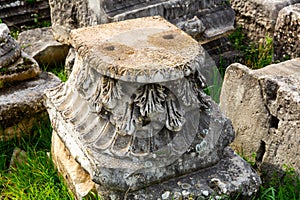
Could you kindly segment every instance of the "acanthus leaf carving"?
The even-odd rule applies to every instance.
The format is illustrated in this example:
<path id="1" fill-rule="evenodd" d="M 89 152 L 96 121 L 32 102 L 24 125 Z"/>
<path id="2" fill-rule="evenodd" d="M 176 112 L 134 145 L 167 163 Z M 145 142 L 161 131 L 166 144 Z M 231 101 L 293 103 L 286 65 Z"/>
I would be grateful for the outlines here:
<path id="1" fill-rule="evenodd" d="M 175 100 L 175 97 L 169 96 L 167 100 L 166 101 L 166 128 L 172 131 L 180 131 L 185 122 L 185 117 L 184 119 L 183 115 L 176 104 Z"/>
<path id="2" fill-rule="evenodd" d="M 190 106 L 195 103 L 198 103 L 197 95 L 193 89 L 191 85 L 192 83 L 187 79 L 182 79 L 181 81 L 177 81 L 177 85 L 181 85 L 182 86 L 178 87 L 178 93 L 181 98 L 181 99 L 186 106 Z"/>
<path id="3" fill-rule="evenodd" d="M 102 76 L 98 87 L 100 87 L 100 89 L 98 89 L 98 95 L 95 100 L 96 106 L 102 109 L 104 107 L 110 109 L 114 108 L 116 106 L 117 100 L 121 99 L 123 93 L 120 85 L 118 81 L 114 79 L 104 76 Z"/>
<path id="4" fill-rule="evenodd" d="M 152 113 L 157 112 L 163 112 L 164 110 L 164 103 L 166 98 L 166 94 L 164 93 L 165 89 L 160 85 L 156 84 L 148 84 L 138 89 L 138 92 L 136 97 L 134 100 L 135 103 L 136 101 L 136 105 L 139 106 L 141 115 L 146 116 Z"/>

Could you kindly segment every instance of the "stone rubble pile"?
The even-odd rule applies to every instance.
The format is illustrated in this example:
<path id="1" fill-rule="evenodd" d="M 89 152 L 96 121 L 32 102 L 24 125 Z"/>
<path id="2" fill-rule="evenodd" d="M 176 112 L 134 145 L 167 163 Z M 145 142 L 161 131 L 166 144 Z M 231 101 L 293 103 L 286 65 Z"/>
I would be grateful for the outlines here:
<path id="1" fill-rule="evenodd" d="M 42 73 L 36 61 L 21 50 L 20 45 L 10 36 L 10 32 L 8 28 L 5 24 L 0 24 L 0 139 L 9 139 L 30 129 L 35 119 L 45 113 L 45 108 L 43 104 L 43 91 L 48 88 L 58 85 L 60 81 L 54 75 L 46 73 Z"/>

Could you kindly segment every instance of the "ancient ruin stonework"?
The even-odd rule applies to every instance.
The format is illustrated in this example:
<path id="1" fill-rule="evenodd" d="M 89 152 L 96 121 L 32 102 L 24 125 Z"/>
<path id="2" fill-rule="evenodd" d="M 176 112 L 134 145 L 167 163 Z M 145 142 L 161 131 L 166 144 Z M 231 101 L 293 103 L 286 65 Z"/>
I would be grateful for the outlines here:
<path id="1" fill-rule="evenodd" d="M 300 3 L 299 3 L 284 8 L 280 11 L 278 16 L 277 21 L 275 28 L 274 41 L 274 54 L 275 60 L 281 60 L 289 58 L 295 58 L 300 57 Z"/>
<path id="2" fill-rule="evenodd" d="M 7 84 L 32 78 L 38 75 L 40 71 L 39 67 L 35 60 L 34 60 L 22 51 L 18 43 L 10 36 L 10 32 L 6 24 L 1 23 L 0 26 L 0 45 L 1 43 L 0 52 L 0 88 L 4 87 L 6 83 Z"/>
<path id="3" fill-rule="evenodd" d="M 46 73 L 41 73 L 41 72 L 37 63 L 34 59 L 23 52 L 17 42 L 10 36 L 8 27 L 4 24 L 0 24 L 0 139 L 8 139 L 19 134 L 24 130 L 28 130 L 32 127 L 34 119 L 44 113 L 45 113 L 45 108 L 43 104 L 43 90 L 56 86 L 60 81 L 54 75 Z"/>
<path id="4" fill-rule="evenodd" d="M 53 36 L 52 29 L 48 27 L 40 28 L 33 29 L 26 31 L 20 33 L 18 37 L 18 41 L 23 51 L 33 58 L 38 62 L 40 66 L 45 66 L 49 68 L 51 67 L 55 67 L 60 65 L 64 65 L 66 57 L 68 53 L 69 49 L 69 45 L 64 45 L 56 41 Z"/>
<path id="5" fill-rule="evenodd" d="M 150 199 L 195 196 L 232 195 L 239 193 L 245 196 L 250 196 L 256 191 L 260 183 L 260 178 L 244 160 L 234 154 L 228 146 L 235 137 L 230 121 L 220 111 L 218 106 L 203 91 L 205 80 L 201 72 L 206 62 L 205 51 L 199 44 L 185 33 L 160 17 L 149 17 L 72 30 L 70 41 L 75 50 L 75 62 L 73 70 L 67 82 L 47 91 L 46 96 L 47 109 L 56 135 L 53 141 L 64 144 L 73 158 L 86 172 L 91 178 L 99 195 L 106 199 L 122 199 L 128 197 L 132 199 Z M 54 149 L 54 160 L 63 161 L 56 165 L 67 166 L 58 151 Z M 78 198 L 76 187 L 71 187 Z M 60 167 L 67 171 L 69 167 Z"/>
<path id="6" fill-rule="evenodd" d="M 26 25 L 30 25 L 35 24 L 38 22 L 43 22 L 41 21 L 46 20 L 50 21 L 50 8 L 48 0 L 36 0 L 32 1 L 28 0 L 1 0 L 0 3 L 0 18 L 2 22 L 7 24 L 10 28 L 21 28 L 21 26 Z"/>
<path id="7" fill-rule="evenodd" d="M 236 137 L 233 145 L 235 148 L 249 157 L 256 152 L 256 161 L 263 171 L 270 175 L 275 171 L 280 171 L 284 165 L 292 166 L 299 174 L 300 170 L 299 148 L 300 120 L 300 59 L 295 59 L 281 63 L 268 66 L 258 70 L 249 70 L 246 66 L 239 64 L 232 64 L 226 71 L 225 77 L 221 94 L 221 110 L 232 120 L 233 126 L 236 131 Z"/>
<path id="8" fill-rule="evenodd" d="M 132 1 L 124 0 L 97 0 L 93 1 L 87 0 L 67 0 L 50 0 L 52 26 L 55 36 L 60 42 L 68 44 L 70 30 L 77 28 L 84 27 L 135 18 L 142 17 L 159 15 L 163 17 L 174 24 L 176 24 L 185 31 L 201 41 L 210 40 L 215 37 L 217 37 L 233 29 L 234 19 L 234 13 L 227 0 L 204 0 L 200 1 L 196 0 L 177 0 L 173 1 L 147 0 L 130 0 Z"/>
<path id="9" fill-rule="evenodd" d="M 279 11 L 285 7 L 296 3 L 300 3 L 300 0 L 283 0 L 279 1 L 269 0 L 243 0 L 245 1 L 237 0 L 231 0 L 230 2 L 236 14 L 236 23 L 240 26 L 245 30 L 245 34 L 251 39 L 255 41 L 259 41 L 261 39 L 265 38 L 267 34 L 272 39 L 275 31 L 275 26 L 278 16 Z"/>

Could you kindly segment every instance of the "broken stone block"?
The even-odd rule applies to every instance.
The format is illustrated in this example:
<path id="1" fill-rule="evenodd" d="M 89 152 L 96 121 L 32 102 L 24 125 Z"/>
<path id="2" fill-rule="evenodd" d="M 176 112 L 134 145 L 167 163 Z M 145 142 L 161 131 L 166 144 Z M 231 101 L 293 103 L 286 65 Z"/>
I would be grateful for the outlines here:
<path id="1" fill-rule="evenodd" d="M 32 127 L 35 119 L 45 112 L 45 108 L 43 104 L 43 92 L 44 90 L 58 85 L 60 82 L 58 78 L 51 74 L 45 73 L 41 73 L 38 64 L 34 59 L 23 52 L 22 51 L 18 43 L 10 36 L 8 27 L 4 24 L 0 24 L 0 139 L 9 139 L 13 137 L 18 136 Z"/>
<path id="2" fill-rule="evenodd" d="M 0 83 L 0 89 L 6 85 L 19 81 L 21 81 L 36 77 L 40 72 L 39 67 L 35 60 L 23 52 L 22 52 L 20 47 L 18 43 L 9 35 L 10 32 L 6 24 L 1 23 L 0 26 Z"/>
<path id="3" fill-rule="evenodd" d="M 52 149 L 54 162 L 63 174 L 74 174 L 67 181 L 77 198 L 81 198 L 84 193 L 78 191 L 76 185 L 81 184 L 80 188 L 87 188 L 86 179 L 77 177 L 90 177 L 98 194 L 105 199 L 154 199 L 178 196 L 178 198 L 210 196 L 216 195 L 235 195 L 250 196 L 256 192 L 261 182 L 259 177 L 246 162 L 236 155 L 228 146 L 234 140 L 234 132 L 230 121 L 220 111 L 219 107 L 203 91 L 205 79 L 201 72 L 206 64 L 205 52 L 198 42 L 176 27 L 160 17 L 148 17 L 72 30 L 70 36 L 70 40 L 75 52 L 75 64 L 69 79 L 66 83 L 46 91 L 46 104 L 54 132 Z M 68 166 L 70 161 L 65 159 L 62 153 L 66 148 L 70 154 L 69 158 L 77 163 L 75 171 Z M 85 175 L 75 173 L 85 172 Z"/>
<path id="4" fill-rule="evenodd" d="M 38 28 L 25 31 L 20 33 L 18 37 L 18 41 L 23 51 L 36 60 L 40 66 L 51 67 L 59 66 L 60 65 L 64 65 L 67 54 L 69 49 L 68 45 L 64 45 L 56 41 L 53 36 L 52 29 L 47 27 L 42 28 Z"/>
<path id="5" fill-rule="evenodd" d="M 125 0 L 97 0 L 93 1 L 83 0 L 71 0 L 67 1 L 63 0 L 50 0 L 51 16 L 52 25 L 55 37 L 57 40 L 65 44 L 69 44 L 69 34 L 72 29 L 117 21 L 142 17 L 159 15 L 163 17 L 174 24 L 178 24 L 178 26 L 189 33 L 196 38 L 202 41 L 208 41 L 215 37 L 219 37 L 228 31 L 233 30 L 234 20 L 234 13 L 227 0 L 207 0 L 203 1 L 193 0 L 169 0 L 165 1 L 151 0 L 135 0 L 131 1 Z"/>
<path id="6" fill-rule="evenodd" d="M 275 60 L 283 60 L 287 58 L 293 58 L 300 57 L 300 2 L 299 4 L 295 4 L 284 8 L 280 11 L 278 16 L 277 21 L 275 28 L 274 39 L 274 56 Z"/>
<path id="7" fill-rule="evenodd" d="M 300 3 L 300 0 L 283 0 L 279 1 L 269 0 L 247 0 L 243 1 L 239 0 L 231 0 L 230 2 L 236 14 L 236 21 L 237 25 L 242 27 L 246 31 L 244 31 L 247 36 L 251 39 L 258 42 L 261 39 L 265 38 L 267 35 L 272 38 L 275 30 L 275 26 L 278 16 L 279 11 L 285 7 L 296 3 Z"/>
<path id="8" fill-rule="evenodd" d="M 221 101 L 220 105 L 223 112 L 232 120 L 233 126 L 236 132 L 236 137 L 233 143 L 234 148 L 246 156 L 250 158 L 252 154 L 256 155 L 256 162 L 265 173 L 271 176 L 274 171 L 280 172 L 285 165 L 292 166 L 298 174 L 300 170 L 299 148 L 300 120 L 300 58 L 272 65 L 256 70 L 249 70 L 246 66 L 239 64 L 232 64 L 226 71 L 221 96 Z"/>
<path id="9" fill-rule="evenodd" d="M 36 119 L 38 119 L 46 112 L 45 107 L 43 101 L 43 92 L 47 89 L 58 85 L 60 81 L 57 77 L 49 73 L 43 72 L 38 76 L 33 79 L 31 79 L 0 89 L 0 140 L 10 139 L 16 136 L 20 136 L 23 134 L 33 126 Z"/>

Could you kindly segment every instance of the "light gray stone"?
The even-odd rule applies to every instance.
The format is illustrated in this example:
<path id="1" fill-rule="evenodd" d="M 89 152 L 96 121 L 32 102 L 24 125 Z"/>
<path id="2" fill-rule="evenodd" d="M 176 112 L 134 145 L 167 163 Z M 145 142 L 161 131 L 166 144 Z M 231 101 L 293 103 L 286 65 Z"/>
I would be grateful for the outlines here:
<path id="1" fill-rule="evenodd" d="M 100 24 L 142 17 L 159 15 L 163 17 L 174 24 L 178 24 L 182 28 L 200 40 L 204 40 L 207 41 L 219 36 L 233 29 L 234 21 L 234 13 L 227 0 L 205 0 L 201 1 L 195 0 L 170 0 L 166 1 L 152 0 L 130 0 L 132 1 L 124 0 L 97 0 L 93 1 L 87 0 L 67 0 L 50 0 L 52 26 L 56 40 L 57 39 L 63 43 L 69 44 L 69 33 L 72 29 Z"/>
<path id="2" fill-rule="evenodd" d="M 258 42 L 259 40 L 265 38 L 267 34 L 272 38 L 275 31 L 275 26 L 278 16 L 279 11 L 285 7 L 296 3 L 300 3 L 300 0 L 276 0 L 278 1 L 270 0 L 243 0 L 245 1 L 237 0 L 231 0 L 230 2 L 232 6 L 236 13 L 236 21 L 237 25 L 242 27 L 245 31 L 243 32 L 251 39 Z"/>
<path id="3" fill-rule="evenodd" d="M 53 36 L 52 29 L 47 27 L 42 28 L 38 28 L 25 31 L 20 33 L 18 37 L 18 41 L 23 51 L 36 60 L 40 66 L 44 66 L 48 68 L 63 65 L 65 64 L 65 60 L 69 49 L 69 45 L 64 45 L 56 41 Z"/>
<path id="4" fill-rule="evenodd" d="M 275 60 L 283 60 L 287 58 L 293 58 L 300 57 L 300 3 L 298 3 L 284 8 L 280 11 L 278 16 L 277 21 L 275 28 L 274 39 L 274 54 Z"/>
<path id="5" fill-rule="evenodd" d="M 73 30 L 70 35 L 70 41 L 75 51 L 75 61 L 74 68 L 67 82 L 46 91 L 46 105 L 54 131 L 69 151 L 72 158 L 88 173 L 95 184 L 98 194 L 105 199 L 158 199 L 166 196 L 167 191 L 185 196 L 202 195 L 202 190 L 207 190 L 211 194 L 215 193 L 233 195 L 239 192 L 245 196 L 249 196 L 256 192 L 260 183 L 260 178 L 251 168 L 248 164 L 235 154 L 228 146 L 234 138 L 234 132 L 230 121 L 220 111 L 218 105 L 211 100 L 203 91 L 205 84 L 205 79 L 201 72 L 206 65 L 207 59 L 204 49 L 194 40 L 185 33 L 160 17 L 147 17 Z M 52 155 L 63 162 L 59 153 Z M 78 194 L 75 187 L 74 193 Z"/>
<path id="6" fill-rule="evenodd" d="M 300 112 L 300 59 L 295 59 L 281 63 L 268 66 L 258 70 L 249 70 L 246 66 L 239 64 L 232 64 L 226 71 L 225 77 L 221 94 L 221 110 L 231 119 L 236 132 L 236 137 L 233 146 L 241 153 L 248 157 L 255 153 L 256 155 L 256 161 L 263 171 L 270 175 L 275 171 L 281 171 L 285 165 L 292 166 L 299 174 L 300 170 L 299 148 Z"/>

